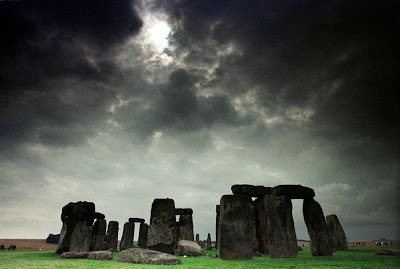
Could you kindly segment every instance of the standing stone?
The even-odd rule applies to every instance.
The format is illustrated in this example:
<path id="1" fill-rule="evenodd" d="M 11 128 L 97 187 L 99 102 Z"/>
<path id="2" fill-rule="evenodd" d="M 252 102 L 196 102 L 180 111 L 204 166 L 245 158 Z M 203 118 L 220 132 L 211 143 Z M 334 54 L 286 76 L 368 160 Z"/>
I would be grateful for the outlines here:
<path id="1" fill-rule="evenodd" d="M 209 232 L 208 234 L 206 244 L 206 248 L 207 250 L 211 250 L 212 248 L 211 236 Z"/>
<path id="2" fill-rule="evenodd" d="M 328 230 L 332 244 L 333 251 L 343 250 L 347 250 L 348 248 L 348 244 L 346 236 L 344 231 L 339 221 L 338 217 L 334 214 L 331 215 L 327 216 L 326 217 L 326 221 Z"/>
<path id="3" fill-rule="evenodd" d="M 75 226 L 74 230 L 71 236 L 71 240 L 69 252 L 87 252 L 91 250 L 91 246 L 92 236 L 93 227 L 91 225 L 87 225 L 87 221 L 79 221 Z"/>
<path id="4" fill-rule="evenodd" d="M 117 221 L 110 221 L 108 225 L 108 228 L 106 236 L 106 249 L 112 249 L 113 251 L 117 251 L 118 240 L 119 224 Z"/>
<path id="5" fill-rule="evenodd" d="M 105 250 L 107 246 L 106 245 L 106 234 L 105 236 L 106 230 L 106 220 L 104 219 L 97 219 L 93 225 L 92 242 L 91 251 L 96 251 Z"/>
<path id="6" fill-rule="evenodd" d="M 219 253 L 219 257 L 224 260 L 233 259 L 253 259 L 253 239 L 254 235 L 251 229 L 254 224 L 254 216 L 252 213 L 251 205 L 252 201 L 249 196 L 233 195 L 222 195 L 220 202 L 220 216 L 218 241 Z"/>
<path id="7" fill-rule="evenodd" d="M 216 239 L 215 248 L 218 249 L 218 233 L 219 225 L 220 209 L 220 205 L 216 205 Z"/>
<path id="8" fill-rule="evenodd" d="M 268 250 L 271 258 L 293 258 L 297 257 L 297 241 L 292 214 L 292 206 L 291 199 L 286 196 L 267 195 L 263 197 L 264 204 L 263 204 L 266 221 L 267 237 L 263 242 L 265 245 L 265 241 L 269 242 Z"/>
<path id="9" fill-rule="evenodd" d="M 121 251 L 133 247 L 134 231 L 134 223 L 132 222 L 126 222 L 124 225 L 122 239 L 121 237 L 120 249 Z"/>
<path id="10" fill-rule="evenodd" d="M 178 224 L 179 226 L 178 239 L 176 240 L 185 240 L 194 241 L 193 222 L 192 215 L 180 215 Z"/>
<path id="11" fill-rule="evenodd" d="M 148 224 L 143 222 L 144 223 L 140 223 L 139 232 L 138 243 L 138 247 L 145 248 L 147 248 L 148 236 L 148 229 L 149 225 Z"/>
<path id="12" fill-rule="evenodd" d="M 173 254 L 176 246 L 177 238 L 176 225 L 175 208 L 174 200 L 166 198 L 168 199 L 155 199 L 152 204 L 150 223 L 148 231 L 148 249 L 154 250 L 170 254 Z"/>
<path id="13" fill-rule="evenodd" d="M 82 201 L 76 203 L 72 202 L 63 207 L 62 210 L 61 219 L 63 223 L 58 244 L 56 251 L 57 254 L 62 254 L 60 253 L 71 251 L 71 238 L 74 233 L 74 240 L 82 240 L 87 241 L 91 238 L 91 234 L 87 236 L 88 230 L 85 226 L 91 227 L 93 223 L 95 215 L 95 204 L 91 202 Z M 79 243 L 80 245 L 81 242 L 72 242 L 75 249 Z M 75 230 L 76 226 L 79 222 L 79 227 Z M 85 236 L 90 238 L 83 237 Z"/>
<path id="14" fill-rule="evenodd" d="M 259 247 L 259 252 L 263 254 L 269 254 L 269 245 L 270 245 L 267 232 L 268 230 L 267 224 L 268 224 L 266 217 L 265 207 L 265 203 L 264 198 L 259 198 L 254 201 L 255 208 L 256 214 L 255 212 L 256 237 L 258 241 Z"/>
<path id="15" fill-rule="evenodd" d="M 312 198 L 308 198 L 304 199 L 303 206 L 303 213 L 305 222 L 311 241 L 310 247 L 313 256 L 332 256 L 332 245 L 330 240 L 328 231 L 321 205 Z"/>
<path id="16" fill-rule="evenodd" d="M 200 242 L 199 238 L 199 234 L 196 234 L 196 243 L 199 244 Z"/>

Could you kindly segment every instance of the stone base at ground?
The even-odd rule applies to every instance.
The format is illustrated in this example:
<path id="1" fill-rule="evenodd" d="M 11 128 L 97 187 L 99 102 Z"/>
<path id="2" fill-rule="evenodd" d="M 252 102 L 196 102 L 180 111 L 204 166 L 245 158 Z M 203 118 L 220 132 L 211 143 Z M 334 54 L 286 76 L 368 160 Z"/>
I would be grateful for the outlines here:
<path id="1" fill-rule="evenodd" d="M 111 260 L 113 257 L 112 251 L 91 251 L 93 252 L 89 252 L 87 258 L 93 260 Z"/>
<path id="2" fill-rule="evenodd" d="M 179 255 L 196 256 L 202 256 L 203 254 L 203 252 L 200 246 L 200 245 L 193 241 L 185 240 L 181 240 L 177 242 L 177 247 L 178 253 Z"/>
<path id="3" fill-rule="evenodd" d="M 127 263 L 144 264 L 167 265 L 174 265 L 181 264 L 181 262 L 178 258 L 173 255 L 152 250 L 137 248 L 132 248 L 121 251 L 117 257 L 117 261 Z"/>
<path id="4" fill-rule="evenodd" d="M 87 258 L 89 254 L 89 252 L 63 252 L 60 256 L 59 254 L 59 258 L 68 259 L 80 259 Z"/>

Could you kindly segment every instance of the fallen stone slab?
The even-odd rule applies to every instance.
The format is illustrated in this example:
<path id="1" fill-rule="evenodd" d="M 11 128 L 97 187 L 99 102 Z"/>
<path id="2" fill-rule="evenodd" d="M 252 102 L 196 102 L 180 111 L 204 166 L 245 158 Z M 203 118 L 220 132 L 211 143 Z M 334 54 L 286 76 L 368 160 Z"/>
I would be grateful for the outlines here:
<path id="1" fill-rule="evenodd" d="M 179 240 L 177 243 L 177 248 L 179 255 L 185 256 L 183 255 L 190 256 L 202 256 L 203 254 L 203 252 L 200 245 L 193 241 L 185 240 Z"/>
<path id="2" fill-rule="evenodd" d="M 90 252 L 64 252 L 58 256 L 60 257 L 58 258 L 67 259 L 83 259 L 88 257 L 89 253 Z"/>
<path id="3" fill-rule="evenodd" d="M 272 188 L 272 193 L 273 195 L 282 196 L 287 196 L 291 198 L 292 199 L 302 199 L 311 198 L 315 197 L 315 193 L 313 189 L 308 187 L 305 187 L 301 185 L 279 185 Z"/>
<path id="4" fill-rule="evenodd" d="M 131 248 L 122 251 L 118 254 L 117 258 L 117 262 L 129 263 L 142 264 L 168 265 L 176 265 L 181 264 L 181 260 L 173 255 L 157 251 L 147 249 L 137 248 Z"/>
<path id="5" fill-rule="evenodd" d="M 375 252 L 375 255 L 389 255 L 400 256 L 400 249 L 380 249 Z"/>
<path id="6" fill-rule="evenodd" d="M 112 251 L 91 251 L 93 252 L 89 252 L 87 256 L 87 259 L 96 260 L 112 260 L 113 256 Z"/>

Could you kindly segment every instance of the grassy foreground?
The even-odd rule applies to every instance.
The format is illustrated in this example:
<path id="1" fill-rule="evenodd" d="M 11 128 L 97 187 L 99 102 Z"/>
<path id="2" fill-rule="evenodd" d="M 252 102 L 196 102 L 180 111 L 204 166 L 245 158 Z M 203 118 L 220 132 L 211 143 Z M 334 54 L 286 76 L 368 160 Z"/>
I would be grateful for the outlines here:
<path id="1" fill-rule="evenodd" d="M 179 257 L 182 261 L 182 265 L 170 266 L 144 265 L 119 263 L 115 260 L 118 253 L 114 253 L 114 259 L 109 261 L 98 261 L 82 259 L 59 259 L 57 255 L 52 251 L 25 250 L 7 251 L 0 251 L 0 268 L 161 268 L 179 268 L 183 269 L 190 268 L 400 268 L 400 258 L 393 256 L 378 256 L 374 254 L 377 247 L 352 247 L 347 251 L 335 252 L 333 257 L 312 257 L 309 247 L 298 253 L 297 259 L 270 259 L 269 256 L 256 257 L 252 260 L 228 261 L 223 261 L 217 258 L 200 257 L 192 258 L 187 258 Z M 206 251 L 206 253 L 216 254 L 215 250 L 210 251 Z"/>

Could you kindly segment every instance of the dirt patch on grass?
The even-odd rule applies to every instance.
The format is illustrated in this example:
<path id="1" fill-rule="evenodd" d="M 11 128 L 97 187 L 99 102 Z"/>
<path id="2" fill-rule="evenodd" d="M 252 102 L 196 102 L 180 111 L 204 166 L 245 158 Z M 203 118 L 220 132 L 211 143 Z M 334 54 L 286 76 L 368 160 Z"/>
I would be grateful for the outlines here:
<path id="1" fill-rule="evenodd" d="M 5 247 L 5 252 L 11 244 L 16 246 L 16 250 L 27 249 L 33 250 L 34 249 L 39 250 L 37 249 L 48 250 L 54 250 L 57 248 L 57 244 L 48 244 L 45 239 L 0 239 L 0 245 L 4 245 Z"/>

